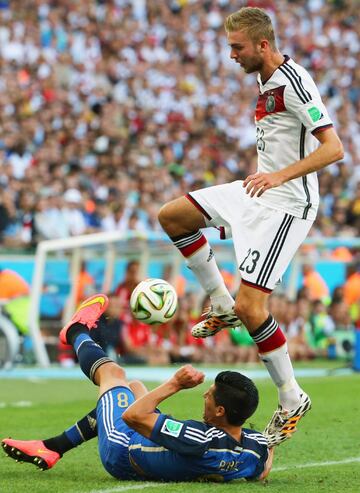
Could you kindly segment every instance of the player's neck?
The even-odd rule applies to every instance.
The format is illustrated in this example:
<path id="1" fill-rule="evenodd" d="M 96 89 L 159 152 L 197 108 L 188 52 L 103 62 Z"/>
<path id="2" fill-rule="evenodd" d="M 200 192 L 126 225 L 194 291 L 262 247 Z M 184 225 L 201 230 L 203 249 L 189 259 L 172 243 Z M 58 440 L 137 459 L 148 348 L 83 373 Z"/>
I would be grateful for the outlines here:
<path id="1" fill-rule="evenodd" d="M 265 83 L 272 75 L 279 66 L 283 63 L 284 63 L 285 57 L 278 51 L 274 52 L 270 52 L 268 58 L 264 61 L 263 68 L 259 71 L 262 83 Z"/>
<path id="2" fill-rule="evenodd" d="M 242 431 L 242 427 L 236 426 L 227 425 L 221 427 L 225 432 L 237 441 L 240 442 L 241 440 Z"/>

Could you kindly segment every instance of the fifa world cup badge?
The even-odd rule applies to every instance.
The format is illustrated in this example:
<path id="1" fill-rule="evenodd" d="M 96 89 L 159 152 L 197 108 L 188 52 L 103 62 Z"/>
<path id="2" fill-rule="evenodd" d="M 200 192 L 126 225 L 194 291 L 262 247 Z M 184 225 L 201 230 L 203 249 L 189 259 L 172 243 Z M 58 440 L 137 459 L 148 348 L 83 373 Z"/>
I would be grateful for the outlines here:
<path id="1" fill-rule="evenodd" d="M 182 427 L 183 427 L 183 423 L 170 419 L 165 419 L 165 420 L 161 429 L 161 432 L 168 435 L 175 437 L 179 437 Z"/>

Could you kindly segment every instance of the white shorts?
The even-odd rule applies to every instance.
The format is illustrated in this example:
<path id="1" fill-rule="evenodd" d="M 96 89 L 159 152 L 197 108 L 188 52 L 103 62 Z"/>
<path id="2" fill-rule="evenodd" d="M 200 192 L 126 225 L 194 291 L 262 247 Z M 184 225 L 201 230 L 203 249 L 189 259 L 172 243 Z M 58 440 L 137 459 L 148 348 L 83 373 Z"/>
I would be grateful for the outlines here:
<path id="1" fill-rule="evenodd" d="M 261 205 L 248 195 L 242 185 L 243 181 L 234 182 L 193 191 L 186 196 L 204 215 L 207 225 L 218 228 L 222 234 L 221 238 L 228 238 L 232 236 L 238 266 L 243 283 L 270 293 L 282 277 L 291 260 L 299 247 L 306 237 L 314 221 L 301 219 L 284 212 Z"/>

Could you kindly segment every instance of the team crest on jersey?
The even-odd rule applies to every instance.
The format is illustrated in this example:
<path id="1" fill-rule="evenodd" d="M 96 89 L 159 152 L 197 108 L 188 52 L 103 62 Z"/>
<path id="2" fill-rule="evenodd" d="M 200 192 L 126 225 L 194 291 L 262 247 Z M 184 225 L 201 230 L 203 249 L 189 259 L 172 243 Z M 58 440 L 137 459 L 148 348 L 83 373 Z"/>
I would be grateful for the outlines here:
<path id="1" fill-rule="evenodd" d="M 273 95 L 271 94 L 267 97 L 266 104 L 266 110 L 268 113 L 272 113 L 274 111 L 275 107 L 275 99 Z"/>
<path id="2" fill-rule="evenodd" d="M 170 419 L 165 419 L 160 432 L 174 437 L 179 437 L 181 430 L 183 426 L 183 423 Z"/>
<path id="3" fill-rule="evenodd" d="M 285 103 L 284 98 L 284 91 L 286 86 L 284 85 L 264 92 L 263 94 L 259 94 L 255 112 L 255 117 L 256 121 L 260 121 L 261 119 L 271 115 L 286 111 Z"/>

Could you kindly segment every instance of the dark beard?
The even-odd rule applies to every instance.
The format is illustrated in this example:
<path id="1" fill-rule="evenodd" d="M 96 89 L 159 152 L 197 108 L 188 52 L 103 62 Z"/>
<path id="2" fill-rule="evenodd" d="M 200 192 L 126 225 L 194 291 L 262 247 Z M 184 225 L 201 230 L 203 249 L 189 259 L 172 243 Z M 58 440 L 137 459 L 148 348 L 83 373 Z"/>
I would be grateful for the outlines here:
<path id="1" fill-rule="evenodd" d="M 262 60 L 255 60 L 257 61 L 253 61 L 250 65 L 245 68 L 243 67 L 245 72 L 249 74 L 252 73 L 256 72 L 260 72 L 262 70 L 263 64 Z"/>

